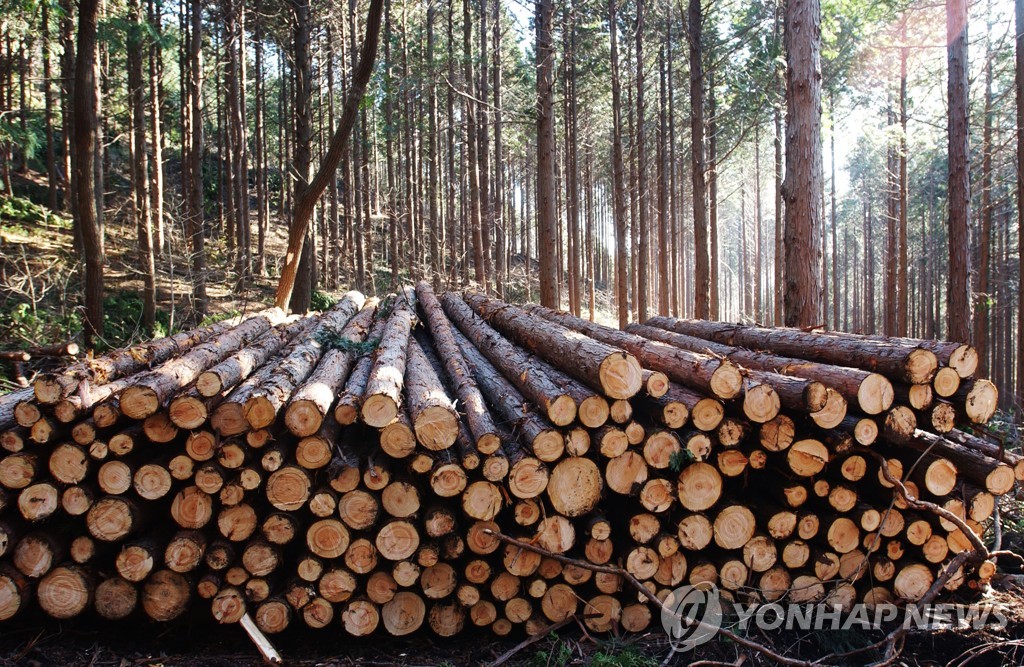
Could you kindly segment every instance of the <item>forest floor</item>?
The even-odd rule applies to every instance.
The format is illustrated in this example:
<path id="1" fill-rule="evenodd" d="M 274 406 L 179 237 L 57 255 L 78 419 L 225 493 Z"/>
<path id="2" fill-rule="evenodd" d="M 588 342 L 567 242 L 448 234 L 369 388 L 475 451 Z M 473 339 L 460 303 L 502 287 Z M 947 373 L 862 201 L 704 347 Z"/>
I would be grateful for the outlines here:
<path id="1" fill-rule="evenodd" d="M 503 664 L 524 667 L 657 667 L 666 663 L 672 649 L 660 628 L 652 627 L 648 632 L 622 637 L 594 637 L 582 630 L 582 621 L 543 636 L 526 646 L 521 632 L 502 639 L 485 630 L 470 628 L 453 639 L 440 639 L 425 631 L 405 637 L 350 638 L 341 633 L 305 629 L 297 622 L 287 632 L 272 639 L 289 667 L 349 666 L 450 667 Z M 187 617 L 161 625 L 136 619 L 113 626 L 87 620 L 59 623 L 52 619 L 26 618 L 0 632 L 0 667 L 91 667 L 170 666 L 257 667 L 264 663 L 239 626 L 218 626 L 208 621 L 197 622 Z M 949 630 L 910 633 L 897 664 L 912 667 L 992 667 L 1024 664 L 1024 596 L 997 592 L 989 599 L 1008 615 L 1008 627 L 996 633 L 985 630 Z M 813 661 L 831 653 L 842 653 L 883 639 L 884 631 L 751 632 L 748 637 L 789 658 Z M 668 664 L 710 667 L 757 667 L 778 664 L 761 654 L 738 650 L 737 644 L 717 638 L 689 652 L 672 655 Z M 882 656 L 871 652 L 827 664 L 857 666 L 878 661 Z"/>

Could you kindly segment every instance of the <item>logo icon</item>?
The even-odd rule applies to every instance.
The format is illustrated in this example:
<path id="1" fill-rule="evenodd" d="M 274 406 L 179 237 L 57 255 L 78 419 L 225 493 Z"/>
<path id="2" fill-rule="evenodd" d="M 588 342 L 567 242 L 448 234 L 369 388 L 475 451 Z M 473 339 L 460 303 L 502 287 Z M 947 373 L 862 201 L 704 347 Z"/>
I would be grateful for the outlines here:
<path id="1" fill-rule="evenodd" d="M 713 583 L 705 582 L 691 586 L 683 586 L 673 590 L 665 600 L 661 613 L 662 624 L 676 652 L 689 651 L 711 640 L 718 632 L 722 626 L 723 611 L 718 588 Z"/>

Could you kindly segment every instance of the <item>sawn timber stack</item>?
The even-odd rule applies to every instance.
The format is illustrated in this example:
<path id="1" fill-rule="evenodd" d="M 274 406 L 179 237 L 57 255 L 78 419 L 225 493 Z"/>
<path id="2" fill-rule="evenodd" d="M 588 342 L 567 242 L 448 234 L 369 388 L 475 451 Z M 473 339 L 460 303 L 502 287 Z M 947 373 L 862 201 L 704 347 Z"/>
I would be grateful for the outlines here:
<path id="1" fill-rule="evenodd" d="M 587 564 L 620 566 L 660 599 L 680 585 L 711 581 L 733 599 L 853 602 L 921 599 L 945 564 L 972 544 L 963 527 L 982 536 L 998 501 L 1024 478 L 1024 459 L 985 434 L 998 399 L 993 383 L 975 376 L 978 355 L 966 344 L 778 329 L 658 317 L 621 331 L 538 306 L 515 306 L 477 293 L 436 294 L 424 282 L 377 301 L 352 291 L 327 312 L 289 318 L 275 309 L 88 359 L 36 379 L 34 388 L 0 398 L 0 623 L 36 607 L 57 620 L 92 614 L 112 621 L 139 614 L 164 623 L 191 613 L 234 624 L 247 615 L 267 634 L 295 625 L 405 635 L 424 627 L 448 637 L 473 624 L 497 634 L 535 633 L 576 613 L 593 632 L 657 627 L 656 610 L 618 575 L 587 569 Z M 995 565 L 985 561 L 950 578 L 946 590 L 979 588 L 994 575 Z M 910 508 L 893 481 L 961 518 L 960 524 Z"/>

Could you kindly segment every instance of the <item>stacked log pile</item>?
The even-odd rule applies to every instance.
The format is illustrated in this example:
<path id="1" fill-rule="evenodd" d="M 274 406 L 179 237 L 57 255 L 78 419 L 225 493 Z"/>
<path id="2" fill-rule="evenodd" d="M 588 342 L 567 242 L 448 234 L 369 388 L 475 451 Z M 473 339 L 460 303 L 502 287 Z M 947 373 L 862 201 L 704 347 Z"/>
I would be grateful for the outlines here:
<path id="1" fill-rule="evenodd" d="M 352 291 L 328 312 L 289 319 L 272 310 L 91 359 L 37 379 L 32 389 L 0 398 L 0 622 L 34 606 L 58 620 L 93 613 L 111 621 L 135 615 L 165 622 L 202 608 L 221 624 L 250 620 L 268 634 L 292 625 L 405 635 L 425 626 L 446 637 L 472 624 L 503 635 L 521 630 L 534 634 L 575 614 L 592 630 L 640 631 L 657 622 L 649 597 L 629 585 L 637 582 L 657 599 L 684 583 L 713 582 L 734 599 L 852 602 L 921 599 L 945 564 L 983 532 L 998 499 L 1024 477 L 1024 460 L 980 434 L 996 408 L 995 387 L 975 374 L 978 357 L 968 345 L 657 318 L 621 331 L 537 306 L 516 307 L 479 294 L 439 294 L 423 283 L 378 301 Z M 987 561 L 949 579 L 945 589 L 978 587 L 994 574 Z M 899 492 L 904 489 L 949 511 L 957 522 L 919 510 Z"/>

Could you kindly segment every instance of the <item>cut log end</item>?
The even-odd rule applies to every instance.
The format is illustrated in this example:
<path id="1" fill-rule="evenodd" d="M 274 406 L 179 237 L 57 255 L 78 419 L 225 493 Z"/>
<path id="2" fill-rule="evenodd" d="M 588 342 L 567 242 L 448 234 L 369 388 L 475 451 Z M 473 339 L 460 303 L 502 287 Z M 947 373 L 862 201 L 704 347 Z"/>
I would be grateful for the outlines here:
<path id="1" fill-rule="evenodd" d="M 398 417 L 398 405 L 391 397 L 381 394 L 376 394 L 366 398 L 362 405 L 361 411 L 361 415 L 363 422 L 372 427 L 381 428 L 393 422 Z"/>
<path id="2" fill-rule="evenodd" d="M 872 373 L 860 383 L 857 394 L 858 404 L 864 413 L 870 415 L 880 414 L 891 407 L 895 397 L 892 383 L 883 375 Z"/>
<path id="3" fill-rule="evenodd" d="M 995 384 L 990 381 L 980 379 L 975 381 L 967 394 L 965 404 L 965 412 L 969 419 L 976 424 L 985 424 L 993 417 L 998 405 L 998 390 Z"/>
<path id="4" fill-rule="evenodd" d="M 127 387 L 120 396 L 120 410 L 131 419 L 141 420 L 157 412 L 160 408 L 160 401 L 156 392 L 149 387 L 141 385 Z"/>
<path id="5" fill-rule="evenodd" d="M 847 402 L 839 393 L 829 387 L 826 392 L 826 399 L 824 407 L 810 415 L 811 419 L 820 427 L 826 429 L 835 428 L 842 422 L 846 415 L 847 409 Z"/>
<path id="6" fill-rule="evenodd" d="M 964 344 L 959 346 L 952 352 L 948 361 L 948 365 L 956 370 L 956 371 L 961 378 L 968 378 L 973 377 L 979 365 L 979 356 L 977 350 L 972 346 Z"/>
<path id="7" fill-rule="evenodd" d="M 317 433 L 323 422 L 323 417 L 314 401 L 306 399 L 292 402 L 285 411 L 285 423 L 291 433 L 299 437 L 306 437 Z"/>
<path id="8" fill-rule="evenodd" d="M 750 387 L 746 390 L 743 401 L 743 410 L 748 419 L 756 423 L 765 423 L 773 419 L 778 415 L 781 408 L 780 398 L 773 388 L 767 384 L 759 384 Z"/>
<path id="9" fill-rule="evenodd" d="M 955 369 L 948 367 L 939 368 L 932 381 L 935 394 L 943 398 L 947 398 L 953 396 L 959 388 L 961 378 Z"/>
<path id="10" fill-rule="evenodd" d="M 931 351 L 919 348 L 912 351 L 906 358 L 904 369 L 907 381 L 913 384 L 929 383 L 933 378 L 938 368 L 938 361 L 936 355 Z"/>
<path id="11" fill-rule="evenodd" d="M 603 393 L 613 399 L 629 399 L 640 391 L 643 384 L 643 370 L 637 360 L 631 355 L 624 353 L 616 353 L 606 358 L 601 362 L 598 373 Z"/>
<path id="12" fill-rule="evenodd" d="M 439 451 L 450 447 L 455 441 L 459 432 L 459 418 L 452 410 L 439 406 L 431 406 L 421 411 L 415 418 L 414 427 L 417 441 L 427 449 L 433 451 Z"/>

